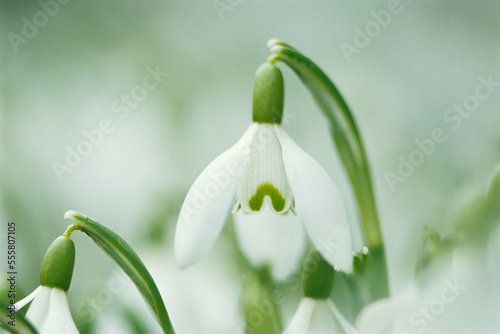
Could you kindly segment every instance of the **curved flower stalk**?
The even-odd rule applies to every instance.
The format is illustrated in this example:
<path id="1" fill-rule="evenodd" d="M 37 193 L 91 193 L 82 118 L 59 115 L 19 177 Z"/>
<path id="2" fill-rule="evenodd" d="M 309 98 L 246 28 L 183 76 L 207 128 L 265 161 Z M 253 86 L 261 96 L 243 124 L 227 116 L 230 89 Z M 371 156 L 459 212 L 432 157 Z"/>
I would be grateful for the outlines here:
<path id="1" fill-rule="evenodd" d="M 32 302 L 25 317 L 38 329 L 39 334 L 67 333 L 70 334 L 79 333 L 71 315 L 68 303 L 67 292 L 71 283 L 75 257 L 75 249 L 73 241 L 65 236 L 59 236 L 51 245 L 47 251 L 42 263 L 40 275 L 40 281 L 41 285 L 28 296 L 16 304 L 16 309 L 20 309 L 31 301 Z"/>
<path id="2" fill-rule="evenodd" d="M 350 180 L 356 197 L 361 219 L 361 224 L 364 241 L 369 249 L 371 259 L 367 268 L 371 277 L 369 289 L 370 294 L 365 302 L 367 303 L 374 300 L 384 298 L 389 295 L 389 286 L 384 244 L 370 171 L 369 163 L 362 138 L 351 110 L 335 85 L 323 71 L 313 62 L 291 46 L 277 39 L 273 39 L 268 42 L 268 46 L 273 54 L 269 57 L 270 61 L 282 61 L 294 71 L 308 90 L 319 108 L 323 113 L 329 124 L 332 137 Z"/>
<path id="3" fill-rule="evenodd" d="M 175 238 L 175 254 L 180 267 L 185 268 L 195 263 L 210 251 L 217 239 L 232 208 L 236 216 L 236 232 L 243 251 L 254 265 L 270 265 L 274 278 L 283 278 L 292 273 L 301 257 L 304 248 L 303 225 L 313 244 L 331 265 L 347 272 L 352 271 L 352 240 L 346 212 L 338 190 L 326 171 L 291 139 L 280 125 L 283 111 L 283 85 L 281 72 L 272 63 L 265 63 L 257 71 L 254 89 L 253 112 L 253 122 L 240 140 L 210 163 L 198 177 L 187 194 L 178 219 Z"/>

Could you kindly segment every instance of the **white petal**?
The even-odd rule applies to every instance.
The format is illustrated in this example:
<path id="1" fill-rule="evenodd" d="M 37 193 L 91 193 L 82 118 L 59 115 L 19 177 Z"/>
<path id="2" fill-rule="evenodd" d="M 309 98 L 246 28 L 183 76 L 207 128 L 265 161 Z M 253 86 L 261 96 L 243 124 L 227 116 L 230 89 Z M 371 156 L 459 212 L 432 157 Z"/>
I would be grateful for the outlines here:
<path id="1" fill-rule="evenodd" d="M 399 319 L 404 319 L 406 323 L 411 313 L 418 309 L 419 305 L 418 300 L 414 294 L 409 294 L 407 295 L 380 300 L 368 305 L 361 311 L 356 320 L 356 328 L 363 334 L 377 334 L 386 333 L 386 330 L 396 324 Z"/>
<path id="2" fill-rule="evenodd" d="M 248 214 L 240 211 L 235 215 L 235 230 L 239 245 L 248 259 L 254 266 L 258 267 L 266 264 L 270 266 L 273 277 L 278 280 L 283 280 L 293 273 L 298 266 L 303 254 L 305 245 L 305 234 L 300 217 L 290 212 L 283 215 L 277 215 L 268 207 L 259 213 Z"/>
<path id="3" fill-rule="evenodd" d="M 295 201 L 296 212 L 302 217 L 309 236 L 314 245 L 324 258 L 331 264 L 348 273 L 352 271 L 352 241 L 350 227 L 348 223 L 346 211 L 341 197 L 337 188 L 325 170 L 311 157 L 296 145 L 279 125 L 275 125 L 277 134 L 281 144 L 285 168 Z"/>
<path id="4" fill-rule="evenodd" d="M 306 297 L 301 300 L 298 308 L 289 325 L 283 334 L 324 334 L 328 333 L 341 334 L 358 334 L 355 328 L 351 325 L 345 319 L 335 307 L 330 299 L 314 299 Z"/>
<path id="5" fill-rule="evenodd" d="M 220 155 L 206 167 L 198 177 L 188 192 L 180 212 L 176 228 L 175 241 L 175 256 L 180 267 L 185 268 L 193 264 L 203 257 L 214 245 L 222 229 L 228 214 L 234 203 L 236 189 L 248 159 L 248 149 L 257 129 L 257 124 L 253 123 L 238 142 L 232 147 Z"/>
<path id="6" fill-rule="evenodd" d="M 38 330 L 40 334 L 57 334 L 61 333 L 76 334 L 78 333 L 70 312 L 66 292 L 57 288 L 50 288 L 45 286 L 41 286 L 30 307 L 26 315 L 26 316 Z"/>
<path id="7" fill-rule="evenodd" d="M 44 286 L 40 286 L 36 295 L 25 316 L 33 323 L 33 325 L 39 329 L 42 327 L 46 319 L 47 311 L 49 307 L 50 302 L 51 288 Z"/>
<path id="8" fill-rule="evenodd" d="M 328 300 L 328 306 L 330 307 L 331 311 L 334 315 L 339 325 L 342 330 L 341 332 L 345 332 L 345 334 L 358 334 L 358 331 L 353 327 L 336 307 L 331 300 Z"/>
<path id="9" fill-rule="evenodd" d="M 283 163 L 281 147 L 272 124 L 259 124 L 250 148 L 250 157 L 241 182 L 238 188 L 237 195 L 237 199 L 239 204 L 244 211 L 248 213 L 258 212 L 269 205 L 275 213 L 284 213 L 288 212 L 292 204 L 292 196 L 286 175 Z"/>
<path id="10" fill-rule="evenodd" d="M 43 325 L 40 329 L 40 334 L 79 333 L 72 318 L 68 304 L 67 293 L 61 289 L 57 288 L 52 288 L 51 291 L 49 307 L 46 315 L 46 319 Z"/>
<path id="11" fill-rule="evenodd" d="M 16 312 L 20 309 L 22 308 L 34 299 L 34 298 L 38 293 L 41 288 L 41 286 L 38 286 L 33 292 L 15 304 L 15 308 Z"/>
<path id="12" fill-rule="evenodd" d="M 313 311 L 314 311 L 316 300 L 309 298 L 303 298 L 301 301 L 297 310 L 283 334 L 304 334 L 308 333 L 309 326 Z"/>
<path id="13" fill-rule="evenodd" d="M 314 309 L 311 316 L 309 327 L 307 333 L 311 333 L 319 334 L 328 333 L 332 332 L 338 334 L 343 333 L 339 331 L 338 324 L 332 311 L 329 304 L 330 300 L 325 299 L 323 300 L 316 300 L 314 305 Z"/>

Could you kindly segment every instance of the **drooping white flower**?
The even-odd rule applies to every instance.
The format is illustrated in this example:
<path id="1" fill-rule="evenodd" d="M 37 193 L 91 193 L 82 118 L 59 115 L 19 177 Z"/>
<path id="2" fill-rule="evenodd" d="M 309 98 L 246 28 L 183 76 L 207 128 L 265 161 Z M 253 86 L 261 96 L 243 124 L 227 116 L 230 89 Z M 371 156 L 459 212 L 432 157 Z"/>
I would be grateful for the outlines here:
<path id="1" fill-rule="evenodd" d="M 357 334 L 357 331 L 348 322 L 336 308 L 330 299 L 317 299 L 306 297 L 304 297 L 301 301 L 297 310 L 283 334 L 325 334 L 329 333 L 338 334 Z"/>
<path id="2" fill-rule="evenodd" d="M 358 334 L 355 329 L 343 316 L 337 309 L 330 298 L 332 291 L 335 273 L 334 269 L 317 250 L 313 249 L 305 259 L 302 274 L 302 284 L 304 295 L 297 310 L 292 318 L 283 334 L 321 334 L 325 333 L 344 334 Z"/>
<path id="3" fill-rule="evenodd" d="M 281 73 L 273 64 L 263 64 L 257 72 L 254 88 L 253 111 L 253 122 L 240 140 L 210 163 L 198 177 L 190 189 L 182 206 L 177 225 L 175 240 L 175 256 L 182 269 L 192 265 L 210 251 L 217 239 L 231 210 L 236 214 L 236 231 L 242 250 L 255 266 L 269 265 L 275 278 L 283 278 L 292 273 L 300 260 L 304 247 L 304 226 L 313 244 L 330 264 L 348 272 L 352 270 L 352 240 L 345 209 L 337 188 L 325 170 L 311 157 L 296 145 L 281 126 L 283 103 L 283 85 Z"/>
<path id="4" fill-rule="evenodd" d="M 303 245 L 303 230 L 298 222 L 302 221 L 306 231 L 315 247 L 329 263 L 349 273 L 352 267 L 352 247 L 351 234 L 344 205 L 335 185 L 325 170 L 311 157 L 296 145 L 279 124 L 252 123 L 241 139 L 232 147 L 223 153 L 207 166 L 194 183 L 187 195 L 180 213 L 175 235 L 175 254 L 178 262 L 182 268 L 188 267 L 196 262 L 212 248 L 222 229 L 227 216 L 233 207 L 236 212 L 236 230 L 243 250 L 251 260 L 264 262 L 269 261 L 272 265 L 280 268 L 280 273 L 290 271 L 297 265 Z M 258 230 L 250 231 L 257 225 L 261 227 L 267 224 L 274 230 L 272 237 L 263 235 L 267 231 L 262 231 L 260 239 Z M 289 241 L 288 248 L 278 250 L 272 240 L 281 236 Z M 269 214 L 279 215 L 277 225 L 266 218 Z M 265 254 L 277 253 L 277 258 L 266 258 Z M 285 239 L 278 242 L 286 245 Z"/>
<path id="5" fill-rule="evenodd" d="M 59 288 L 43 286 L 39 286 L 34 292 L 27 297 L 16 304 L 17 309 L 21 308 L 33 300 L 26 314 L 26 318 L 35 326 L 40 334 L 72 334 L 79 333 L 71 315 L 68 303 L 67 292 Z"/>

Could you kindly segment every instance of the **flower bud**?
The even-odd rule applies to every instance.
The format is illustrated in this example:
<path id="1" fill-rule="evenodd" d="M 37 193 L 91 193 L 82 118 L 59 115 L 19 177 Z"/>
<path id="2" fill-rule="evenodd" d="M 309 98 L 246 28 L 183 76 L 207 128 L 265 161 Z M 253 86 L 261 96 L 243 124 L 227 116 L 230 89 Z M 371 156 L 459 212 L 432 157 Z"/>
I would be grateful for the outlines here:
<path id="1" fill-rule="evenodd" d="M 71 283 L 75 259 L 75 248 L 74 243 L 69 237 L 61 236 L 55 239 L 48 249 L 43 260 L 40 272 L 40 282 L 42 286 L 59 288 L 65 291 L 69 289 Z"/>
<path id="2" fill-rule="evenodd" d="M 253 98 L 253 121 L 260 123 L 275 123 L 280 124 L 282 119 L 284 99 L 284 87 L 282 73 L 277 67 L 267 61 L 257 69 L 255 76 Z"/>

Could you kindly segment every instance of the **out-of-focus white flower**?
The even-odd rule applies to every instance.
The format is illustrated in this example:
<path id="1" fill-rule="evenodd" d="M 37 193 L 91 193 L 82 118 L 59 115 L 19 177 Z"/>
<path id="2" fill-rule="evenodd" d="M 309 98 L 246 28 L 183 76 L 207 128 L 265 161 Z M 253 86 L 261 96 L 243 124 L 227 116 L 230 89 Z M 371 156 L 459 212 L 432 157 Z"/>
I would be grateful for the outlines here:
<path id="1" fill-rule="evenodd" d="M 471 309 L 482 308 L 469 303 L 474 299 L 475 287 L 471 289 L 471 285 L 481 286 L 478 281 L 474 282 L 479 276 L 483 277 L 486 275 L 477 269 L 485 264 L 479 262 L 468 253 L 457 250 L 454 255 L 457 261 L 452 261 L 448 258 L 439 260 L 436 265 L 426 269 L 426 274 L 404 290 L 388 298 L 375 301 L 365 306 L 356 318 L 355 325 L 360 334 L 436 333 L 495 333 L 499 331 L 493 321 L 485 322 L 481 320 L 483 315 L 471 319 L 467 319 Z"/>
<path id="2" fill-rule="evenodd" d="M 357 331 L 348 322 L 336 308 L 330 299 L 316 299 L 308 297 L 303 297 L 297 310 L 283 334 L 325 334 L 329 333 L 340 334 L 357 334 Z"/>
<path id="3" fill-rule="evenodd" d="M 356 322 L 356 327 L 360 334 L 402 333 L 406 333 L 409 316 L 417 307 L 419 301 L 416 294 L 412 292 L 401 296 L 389 298 L 376 301 L 366 306 L 357 317 Z M 397 327 L 401 330 L 396 330 Z"/>
<path id="4" fill-rule="evenodd" d="M 78 332 L 70 312 L 67 296 L 67 292 L 59 288 L 43 286 L 39 286 L 36 290 L 27 297 L 16 304 L 16 308 L 20 309 L 32 300 L 33 300 L 26 314 L 26 318 L 36 327 L 40 334 L 73 334 Z"/>

